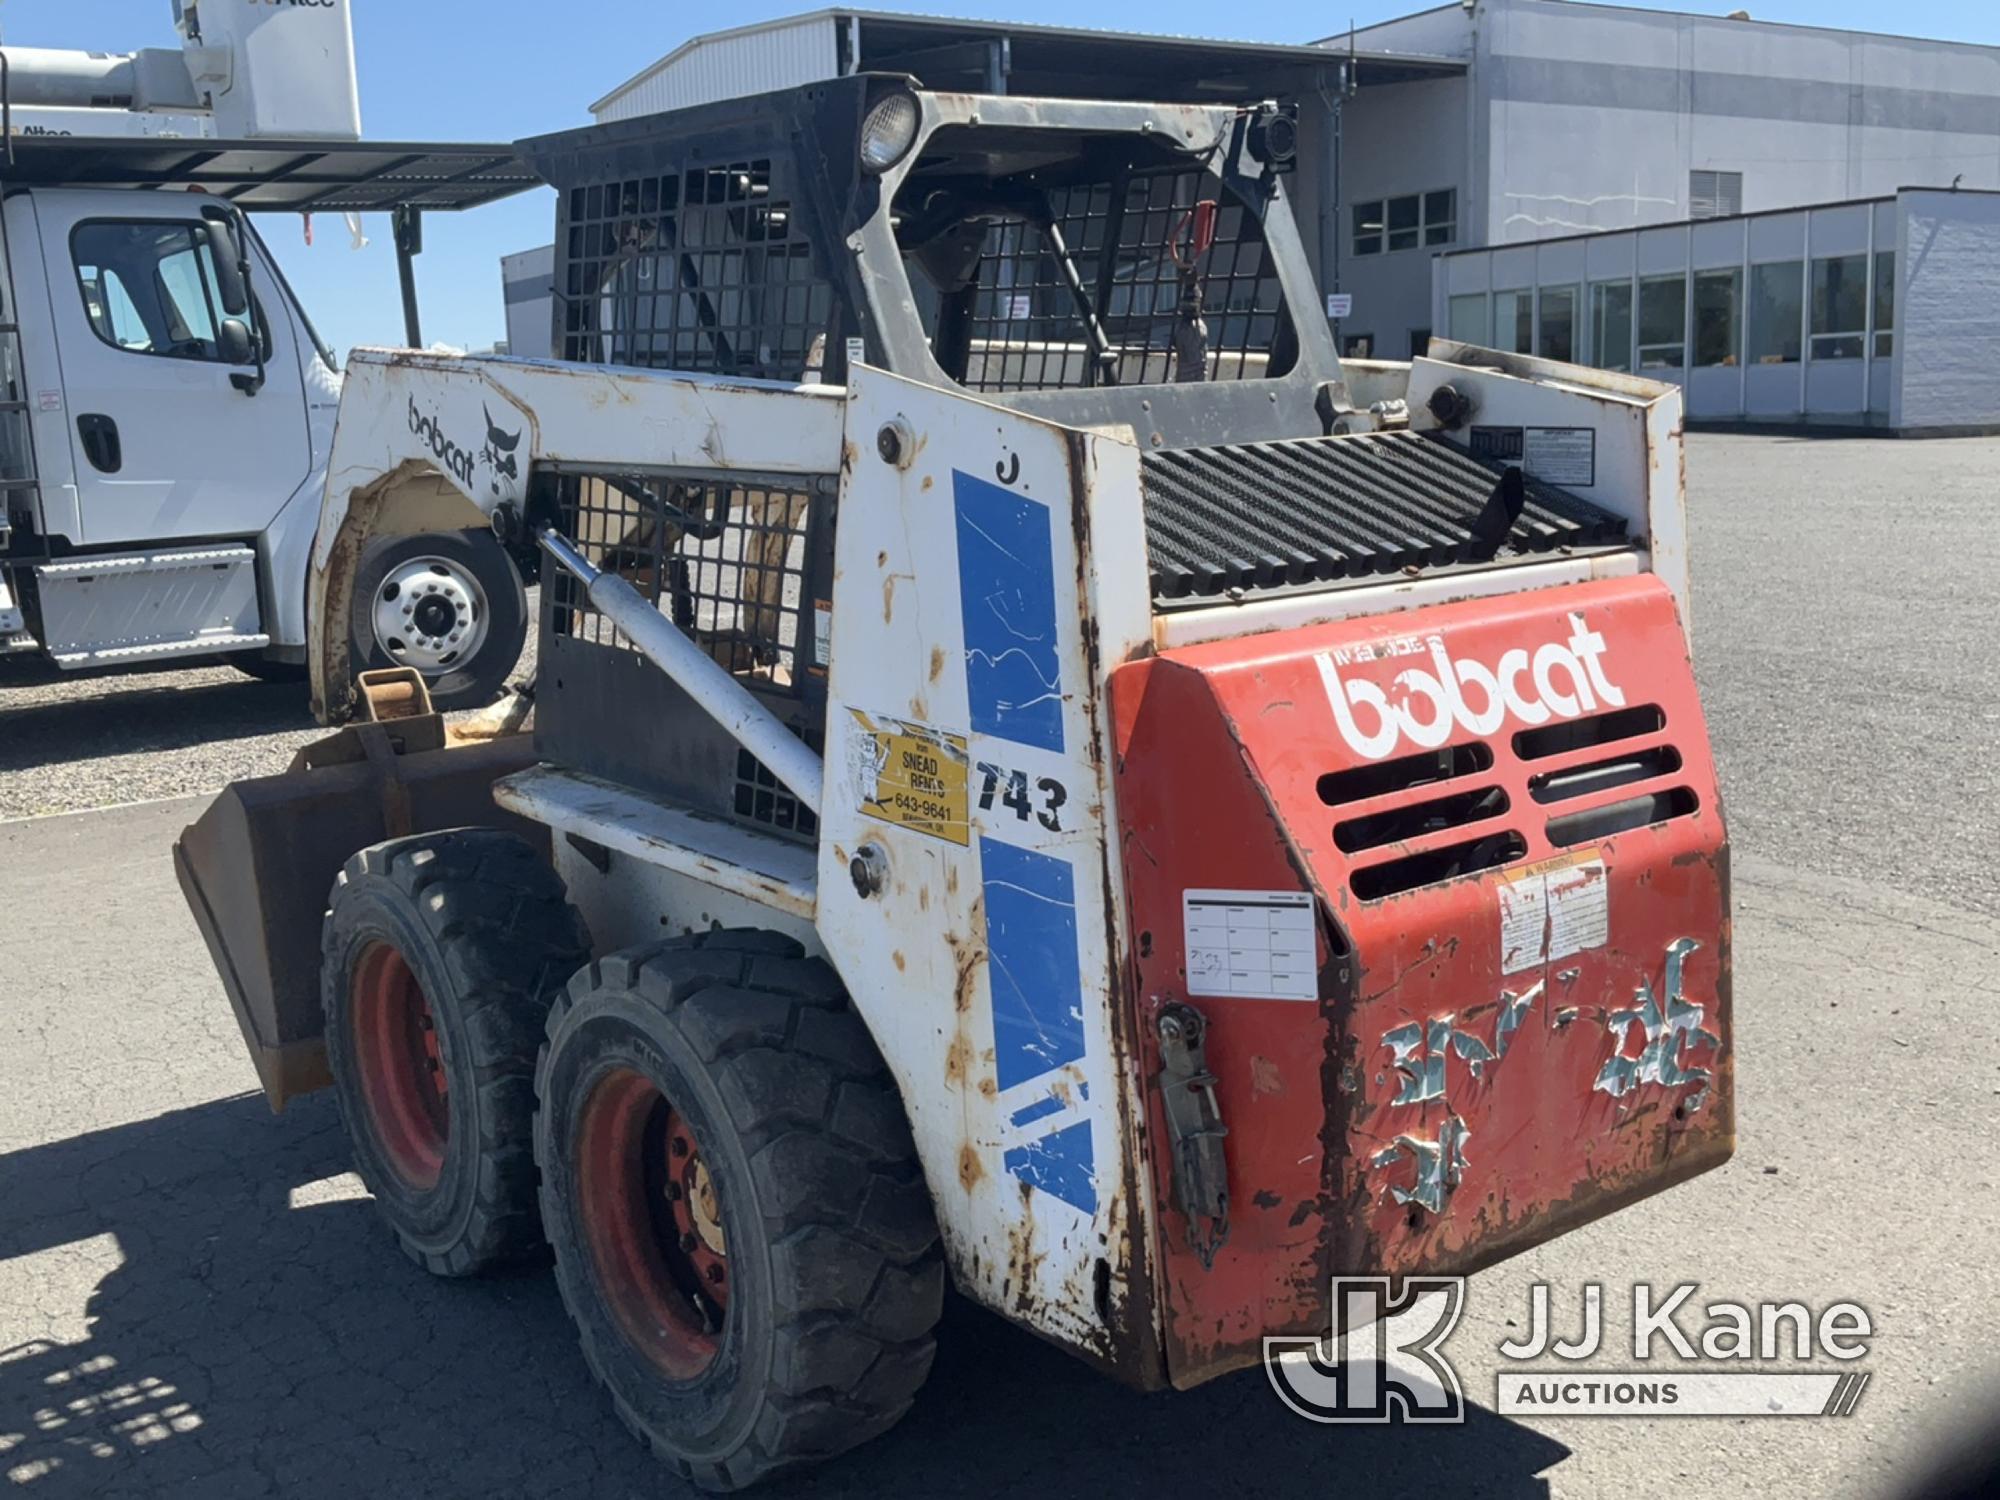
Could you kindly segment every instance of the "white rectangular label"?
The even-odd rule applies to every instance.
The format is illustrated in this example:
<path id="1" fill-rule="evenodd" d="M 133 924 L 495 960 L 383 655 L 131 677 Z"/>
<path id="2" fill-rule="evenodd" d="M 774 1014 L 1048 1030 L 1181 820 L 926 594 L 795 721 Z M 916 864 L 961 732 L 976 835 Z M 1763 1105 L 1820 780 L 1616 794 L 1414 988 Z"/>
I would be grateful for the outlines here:
<path id="1" fill-rule="evenodd" d="M 1597 858 L 1547 874 L 1548 960 L 1553 961 L 1605 945 L 1608 940 L 1608 881 L 1603 860 Z"/>
<path id="2" fill-rule="evenodd" d="M 1313 896 L 1303 892 L 1188 889 L 1183 894 L 1184 938 L 1190 996 L 1276 999 L 1313 1001 L 1318 998 L 1316 930 Z"/>
<path id="3" fill-rule="evenodd" d="M 1032 315 L 1032 294 L 1018 293 L 1010 295 L 1007 299 L 1007 318 L 1012 321 L 1027 319 Z"/>
<path id="4" fill-rule="evenodd" d="M 1502 973 L 1512 974 L 1606 945 L 1608 941 L 1608 876 L 1602 858 L 1586 858 L 1532 871 L 1498 886 Z"/>
<path id="5" fill-rule="evenodd" d="M 1326 314 L 1329 319 L 1343 319 L 1351 316 L 1353 307 L 1353 295 L 1346 293 L 1326 293 Z"/>
<path id="6" fill-rule="evenodd" d="M 1523 432 L 1523 468 L 1528 475 L 1553 485 L 1571 488 L 1589 488 L 1595 485 L 1595 429 L 1578 427 L 1526 427 Z"/>

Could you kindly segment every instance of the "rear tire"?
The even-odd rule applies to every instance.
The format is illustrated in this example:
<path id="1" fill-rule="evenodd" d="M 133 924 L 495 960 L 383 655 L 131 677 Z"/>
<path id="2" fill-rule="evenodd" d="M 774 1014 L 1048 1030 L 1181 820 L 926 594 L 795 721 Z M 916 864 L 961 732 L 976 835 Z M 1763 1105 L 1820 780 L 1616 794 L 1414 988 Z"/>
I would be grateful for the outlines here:
<path id="1" fill-rule="evenodd" d="M 408 1257 L 436 1275 L 460 1276 L 537 1253 L 542 1248 L 532 1155 L 533 1065 L 550 999 L 588 958 L 588 938 L 555 871 L 523 839 L 493 830 L 466 829 L 388 841 L 355 854 L 336 880 L 323 930 L 322 990 L 327 1057 L 358 1172 Z"/>
<path id="2" fill-rule="evenodd" d="M 611 956 L 578 974 L 551 1012 L 537 1079 L 536 1151 L 545 1231 L 555 1253 L 558 1282 L 592 1372 L 610 1390 L 619 1418 L 682 1476 L 709 1490 L 734 1490 L 798 1464 L 832 1456 L 888 1430 L 908 1409 L 931 1364 L 945 1278 L 932 1208 L 894 1082 L 831 969 L 787 937 L 762 931 L 717 931 Z"/>

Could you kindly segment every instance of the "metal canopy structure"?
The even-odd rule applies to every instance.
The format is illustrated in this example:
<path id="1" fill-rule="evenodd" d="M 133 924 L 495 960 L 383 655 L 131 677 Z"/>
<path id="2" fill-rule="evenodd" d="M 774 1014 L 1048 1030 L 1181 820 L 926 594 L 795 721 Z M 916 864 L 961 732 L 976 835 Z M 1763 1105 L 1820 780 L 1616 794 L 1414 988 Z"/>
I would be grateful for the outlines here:
<path id="1" fill-rule="evenodd" d="M 1305 93 L 1338 76 L 1358 87 L 1464 74 L 1467 64 L 1456 58 L 1351 51 L 1341 44 L 1288 45 L 894 13 L 840 8 L 787 17 L 698 36 L 622 83 L 591 107 L 596 112 L 690 54 L 714 44 L 822 19 L 831 23 L 838 55 L 827 59 L 829 73 L 898 72 L 914 75 L 928 88 L 1066 98 L 1209 102 Z"/>
<path id="2" fill-rule="evenodd" d="M 859 55 L 851 61 L 855 71 L 911 72 L 936 89 L 989 87 L 996 49 L 1005 92 L 1039 96 L 1197 101 L 1304 92 L 1322 81 L 1329 70 L 1351 63 L 1353 84 L 1363 86 L 1464 73 L 1464 63 L 1454 59 L 1348 53 L 1344 47 L 1258 43 L 1191 37 L 851 11 L 848 39 Z"/>
<path id="3" fill-rule="evenodd" d="M 508 198 L 543 184 L 512 146 L 492 144 L 431 144 L 262 139 L 248 142 L 184 138 L 101 138 L 34 136 L 9 139 L 0 185 L 201 193 L 221 198 L 247 213 L 389 213 L 393 216 L 407 343 L 423 346 L 413 259 L 422 250 L 422 216 L 427 212 L 468 210 Z"/>
<path id="4" fill-rule="evenodd" d="M 226 199 L 248 212 L 408 212 L 457 211 L 492 203 L 541 184 L 511 145 L 399 143 L 262 139 L 248 142 L 184 138 L 106 138 L 23 136 L 12 140 L 11 160 L 4 169 L 5 184 L 123 189 L 201 190 Z"/>

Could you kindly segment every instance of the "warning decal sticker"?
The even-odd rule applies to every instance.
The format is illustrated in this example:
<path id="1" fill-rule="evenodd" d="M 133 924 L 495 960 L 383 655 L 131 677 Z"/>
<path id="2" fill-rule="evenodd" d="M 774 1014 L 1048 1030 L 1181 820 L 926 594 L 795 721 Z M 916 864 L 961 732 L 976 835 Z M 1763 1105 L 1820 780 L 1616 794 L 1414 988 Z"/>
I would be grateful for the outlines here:
<path id="1" fill-rule="evenodd" d="M 1604 861 L 1593 852 L 1546 862 L 1498 886 L 1502 972 L 1511 974 L 1603 946 L 1608 942 L 1608 883 Z"/>
<path id="2" fill-rule="evenodd" d="M 966 739 L 920 723 L 874 715 L 850 707 L 854 727 L 848 739 L 848 773 L 853 794 L 860 811 L 875 819 L 962 846 L 969 846 L 969 759 Z"/>

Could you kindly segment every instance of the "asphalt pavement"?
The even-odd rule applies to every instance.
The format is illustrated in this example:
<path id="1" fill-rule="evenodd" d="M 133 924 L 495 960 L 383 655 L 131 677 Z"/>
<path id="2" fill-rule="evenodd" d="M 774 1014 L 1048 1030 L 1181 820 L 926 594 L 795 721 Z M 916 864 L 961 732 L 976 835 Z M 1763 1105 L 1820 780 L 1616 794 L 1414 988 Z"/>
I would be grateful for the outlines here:
<path id="1" fill-rule="evenodd" d="M 1287 1413 L 1255 1370 L 1181 1394 L 1131 1394 L 993 1316 L 951 1307 L 935 1372 L 911 1417 L 885 1439 L 771 1495 L 843 1496 L 1201 1494 L 1639 1497 L 1885 1495 L 1911 1485 L 1947 1435 L 1995 1427 L 1992 1309 L 2000 1303 L 2000 904 L 1986 866 L 2000 830 L 1996 785 L 1996 442 L 1913 443 L 1697 435 L 1690 444 L 1697 656 L 1734 834 L 1739 1153 L 1728 1166 L 1479 1275 L 1451 1347 L 1475 1406 L 1459 1428 L 1318 1428 Z M 317 1095 L 271 1117 L 171 874 L 167 845 L 202 803 L 192 798 L 0 824 L 0 935 L 11 982 L 0 1006 L 0 1474 L 30 1497 L 663 1496 L 680 1490 L 609 1416 L 545 1273 L 443 1284 L 403 1261 L 352 1176 L 330 1101 Z M 1536 1281 L 1554 1284 L 1560 1321 L 1588 1281 L 1605 1285 L 1609 1343 L 1627 1337 L 1629 1286 L 1700 1281 L 1699 1299 L 1860 1301 L 1877 1325 L 1864 1403 L 1849 1419 L 1519 1420 L 1492 1411 L 1500 1340 L 1519 1332 Z M 263 685 L 65 684 L 55 703 L 0 696 L 0 811 L 105 806 L 283 764 L 310 727 L 282 719 Z M 220 747 L 199 732 L 218 718 L 245 727 Z"/>

